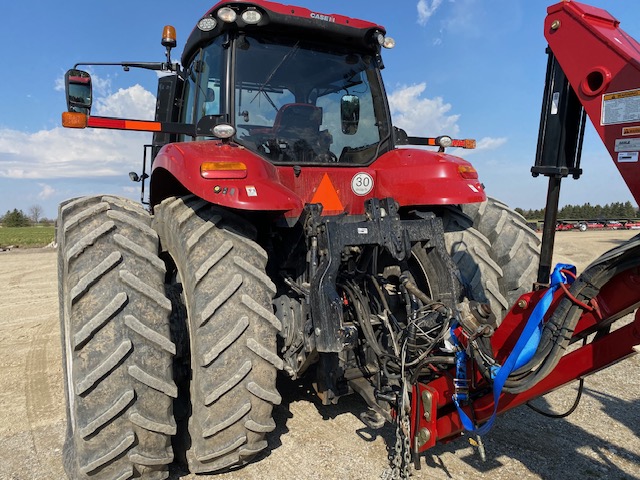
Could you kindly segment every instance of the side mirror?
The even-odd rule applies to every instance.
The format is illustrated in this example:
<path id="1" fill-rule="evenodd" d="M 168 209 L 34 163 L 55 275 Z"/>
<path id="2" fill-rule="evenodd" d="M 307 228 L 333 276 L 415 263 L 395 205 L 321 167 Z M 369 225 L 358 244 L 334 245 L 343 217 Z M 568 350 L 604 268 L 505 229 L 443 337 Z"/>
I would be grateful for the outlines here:
<path id="1" fill-rule="evenodd" d="M 360 110 L 359 96 L 351 95 L 344 95 L 341 100 L 341 125 L 342 133 L 349 135 L 354 135 L 358 129 Z"/>
<path id="2" fill-rule="evenodd" d="M 67 108 L 69 112 L 76 112 L 89 115 L 92 103 L 92 87 L 90 74 L 84 71 L 75 69 L 69 69 L 65 75 L 65 88 L 67 103 Z"/>

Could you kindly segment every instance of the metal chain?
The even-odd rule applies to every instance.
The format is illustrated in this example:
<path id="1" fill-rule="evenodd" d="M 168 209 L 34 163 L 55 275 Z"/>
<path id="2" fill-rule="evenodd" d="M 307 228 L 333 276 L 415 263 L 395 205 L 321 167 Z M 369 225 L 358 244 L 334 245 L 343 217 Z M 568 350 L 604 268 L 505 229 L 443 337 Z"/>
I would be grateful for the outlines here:
<path id="1" fill-rule="evenodd" d="M 408 480 L 410 477 L 410 467 L 412 459 L 411 455 L 410 436 L 410 405 L 406 379 L 404 373 L 404 360 L 402 366 L 402 373 L 400 382 L 401 390 L 401 395 L 398 400 L 397 409 L 397 415 L 395 420 L 396 426 L 396 436 L 394 449 L 389 451 L 389 457 L 390 467 L 385 470 L 380 478 L 383 480 Z M 405 353 L 403 347 L 403 358 Z"/>
<path id="2" fill-rule="evenodd" d="M 388 458 L 389 458 L 390 467 L 386 469 L 381 476 L 381 480 L 408 480 L 410 476 L 411 455 L 409 434 L 404 433 L 409 431 L 410 425 L 408 415 L 402 415 L 403 419 L 396 418 L 396 441 L 393 449 L 390 449 Z"/>
<path id="3" fill-rule="evenodd" d="M 409 479 L 410 475 L 410 468 L 412 460 L 410 440 L 410 425 L 409 414 L 404 415 L 403 421 L 404 439 L 404 446 L 403 450 L 404 458 L 403 469 L 401 479 L 404 480 Z"/>
<path id="4" fill-rule="evenodd" d="M 390 465 L 383 473 L 381 476 L 381 480 L 401 480 L 402 465 L 403 457 L 402 453 L 403 441 L 399 419 L 396 419 L 396 436 L 394 448 L 389 448 L 388 457 Z"/>

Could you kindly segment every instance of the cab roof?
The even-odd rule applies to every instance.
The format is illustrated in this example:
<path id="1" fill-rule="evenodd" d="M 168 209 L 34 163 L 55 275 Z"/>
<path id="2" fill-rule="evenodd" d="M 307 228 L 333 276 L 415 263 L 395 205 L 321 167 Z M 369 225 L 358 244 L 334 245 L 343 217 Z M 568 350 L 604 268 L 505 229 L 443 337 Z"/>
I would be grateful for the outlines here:
<path id="1" fill-rule="evenodd" d="M 375 36 L 380 32 L 383 36 L 386 32 L 383 26 L 374 23 L 337 14 L 329 14 L 313 11 L 306 8 L 262 0 L 223 0 L 208 10 L 202 18 L 213 18 L 217 22 L 215 28 L 206 32 L 201 30 L 196 26 L 187 40 L 182 57 L 183 66 L 187 64 L 195 51 L 202 44 L 230 30 L 241 30 L 247 32 L 255 32 L 264 31 L 270 33 L 277 33 L 300 38 L 350 46 L 357 50 L 368 49 L 373 50 L 379 48 Z M 235 22 L 227 23 L 219 20 L 217 16 L 218 11 L 225 7 L 233 9 L 237 15 Z M 261 15 L 260 21 L 255 24 L 247 24 L 240 15 L 247 10 L 257 10 Z"/>

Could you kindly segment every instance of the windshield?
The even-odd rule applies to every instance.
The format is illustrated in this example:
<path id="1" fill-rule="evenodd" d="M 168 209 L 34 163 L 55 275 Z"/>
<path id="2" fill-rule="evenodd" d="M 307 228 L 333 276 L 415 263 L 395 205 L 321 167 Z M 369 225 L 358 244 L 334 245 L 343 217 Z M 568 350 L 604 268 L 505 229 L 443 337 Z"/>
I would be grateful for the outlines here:
<path id="1" fill-rule="evenodd" d="M 236 41 L 235 98 L 234 102 L 238 142 L 275 163 L 324 163 L 333 162 L 366 164 L 374 160 L 380 149 L 380 144 L 388 138 L 389 127 L 377 69 L 372 55 L 321 48 L 295 39 L 242 35 Z"/>

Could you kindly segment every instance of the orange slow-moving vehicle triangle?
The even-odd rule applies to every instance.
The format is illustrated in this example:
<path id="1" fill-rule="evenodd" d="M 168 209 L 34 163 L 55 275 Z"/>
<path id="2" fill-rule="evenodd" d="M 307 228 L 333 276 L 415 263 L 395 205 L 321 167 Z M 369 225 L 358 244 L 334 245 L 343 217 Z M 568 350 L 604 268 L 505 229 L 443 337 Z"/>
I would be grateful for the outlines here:
<path id="1" fill-rule="evenodd" d="M 336 190 L 327 173 L 325 173 L 310 203 L 321 203 L 323 206 L 323 212 L 342 212 L 344 209 Z"/>

